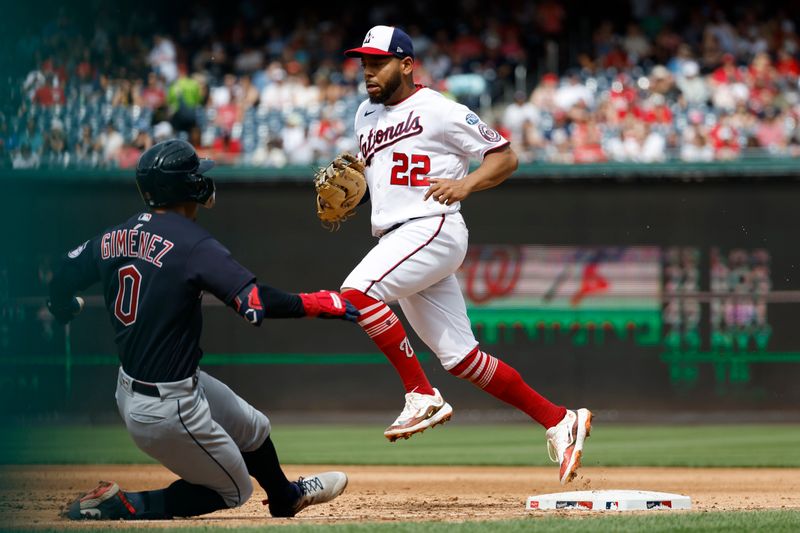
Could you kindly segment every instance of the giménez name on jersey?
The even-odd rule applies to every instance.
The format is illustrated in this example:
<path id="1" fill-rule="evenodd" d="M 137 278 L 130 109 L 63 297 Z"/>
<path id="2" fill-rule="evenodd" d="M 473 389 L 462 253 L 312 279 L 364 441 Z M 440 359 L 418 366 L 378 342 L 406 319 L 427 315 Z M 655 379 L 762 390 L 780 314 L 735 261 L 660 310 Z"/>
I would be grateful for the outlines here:
<path id="1" fill-rule="evenodd" d="M 135 229 L 128 229 L 114 230 L 104 234 L 101 240 L 101 256 L 103 260 L 121 257 L 138 258 L 150 263 L 159 268 L 163 267 L 162 260 L 167 253 L 174 247 L 174 243 L 157 234 Z"/>

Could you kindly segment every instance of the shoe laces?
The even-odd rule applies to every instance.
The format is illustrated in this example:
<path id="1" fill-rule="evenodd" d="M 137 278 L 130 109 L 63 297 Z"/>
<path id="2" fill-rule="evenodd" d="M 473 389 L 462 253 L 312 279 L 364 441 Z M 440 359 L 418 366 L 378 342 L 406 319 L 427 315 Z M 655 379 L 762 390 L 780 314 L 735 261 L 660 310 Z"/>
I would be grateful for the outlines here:
<path id="1" fill-rule="evenodd" d="M 574 421 L 568 420 L 564 422 L 560 422 L 554 429 L 556 430 L 547 438 L 547 450 L 551 461 L 560 463 L 563 452 L 568 447 L 574 442 L 572 427 Z"/>
<path id="2" fill-rule="evenodd" d="M 324 489 L 321 480 L 316 476 L 309 479 L 306 479 L 302 477 L 299 478 L 296 483 L 300 490 L 302 495 L 306 495 L 315 491 L 320 491 Z"/>
<path id="3" fill-rule="evenodd" d="M 421 407 L 422 395 L 412 392 L 406 394 L 405 399 L 405 405 L 401 415 L 405 415 L 410 416 L 416 413 Z"/>

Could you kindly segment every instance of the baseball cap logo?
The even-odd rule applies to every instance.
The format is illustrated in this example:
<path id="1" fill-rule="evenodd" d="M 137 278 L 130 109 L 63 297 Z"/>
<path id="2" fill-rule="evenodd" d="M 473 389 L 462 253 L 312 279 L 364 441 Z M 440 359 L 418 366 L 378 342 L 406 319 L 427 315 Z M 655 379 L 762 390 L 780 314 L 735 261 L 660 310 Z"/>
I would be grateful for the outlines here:
<path id="1" fill-rule="evenodd" d="M 345 51 L 346 57 L 360 57 L 364 55 L 368 55 L 389 56 L 393 55 L 400 58 L 410 57 L 414 58 L 413 45 L 410 37 L 402 30 L 392 26 L 378 25 L 370 29 L 366 34 L 360 48 L 355 48 Z"/>

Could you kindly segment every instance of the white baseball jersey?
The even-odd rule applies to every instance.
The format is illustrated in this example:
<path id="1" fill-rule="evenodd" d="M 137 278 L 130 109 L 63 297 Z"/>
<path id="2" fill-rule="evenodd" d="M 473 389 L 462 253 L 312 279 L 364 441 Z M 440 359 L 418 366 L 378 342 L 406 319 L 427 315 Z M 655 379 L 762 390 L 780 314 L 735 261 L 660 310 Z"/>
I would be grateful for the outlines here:
<path id="1" fill-rule="evenodd" d="M 379 236 L 382 232 L 399 223 L 415 218 L 460 211 L 460 202 L 445 206 L 432 199 L 422 201 L 429 185 L 429 178 L 461 179 L 468 174 L 470 158 L 480 160 L 489 152 L 505 145 L 509 142 L 465 106 L 448 99 L 434 90 L 420 86 L 412 95 L 395 105 L 371 104 L 368 99 L 360 105 L 355 118 L 355 131 L 361 154 L 367 164 L 365 172 L 372 205 L 371 219 L 373 235 Z"/>

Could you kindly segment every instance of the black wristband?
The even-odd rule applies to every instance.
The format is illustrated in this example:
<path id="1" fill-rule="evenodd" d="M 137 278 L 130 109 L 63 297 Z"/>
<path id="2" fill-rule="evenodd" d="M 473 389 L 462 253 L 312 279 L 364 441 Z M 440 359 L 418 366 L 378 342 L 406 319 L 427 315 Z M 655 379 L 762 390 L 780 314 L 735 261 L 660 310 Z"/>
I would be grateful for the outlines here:
<path id="1" fill-rule="evenodd" d="M 306 316 L 302 301 L 298 295 L 290 293 L 262 284 L 258 284 L 259 291 L 264 309 L 264 317 L 269 318 L 297 318 Z"/>

